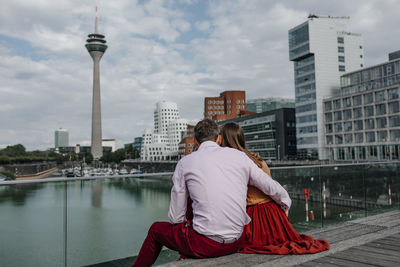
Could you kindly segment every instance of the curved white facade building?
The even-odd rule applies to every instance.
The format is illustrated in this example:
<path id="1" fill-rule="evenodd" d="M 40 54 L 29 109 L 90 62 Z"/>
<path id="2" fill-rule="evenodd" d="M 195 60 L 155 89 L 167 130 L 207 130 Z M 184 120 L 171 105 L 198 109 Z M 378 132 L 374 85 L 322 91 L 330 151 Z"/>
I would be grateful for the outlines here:
<path id="1" fill-rule="evenodd" d="M 178 145 L 187 129 L 188 121 L 185 119 L 175 119 L 177 120 L 170 121 L 168 125 L 168 142 L 170 149 L 171 152 L 177 153 L 178 151 Z"/>
<path id="2" fill-rule="evenodd" d="M 179 113 L 178 109 L 177 104 L 173 102 L 162 101 L 157 103 L 156 104 L 156 108 L 154 111 L 154 133 L 162 134 L 166 134 L 168 129 L 168 125 L 170 121 L 177 119 L 179 119 Z"/>
<path id="3" fill-rule="evenodd" d="M 143 134 L 141 153 L 141 160 L 166 160 L 174 158 L 178 156 L 178 145 L 182 138 L 182 134 L 186 131 L 188 122 L 184 119 L 180 119 L 179 112 L 177 104 L 173 102 L 162 101 L 157 103 L 154 112 L 154 131 L 146 129 Z"/>

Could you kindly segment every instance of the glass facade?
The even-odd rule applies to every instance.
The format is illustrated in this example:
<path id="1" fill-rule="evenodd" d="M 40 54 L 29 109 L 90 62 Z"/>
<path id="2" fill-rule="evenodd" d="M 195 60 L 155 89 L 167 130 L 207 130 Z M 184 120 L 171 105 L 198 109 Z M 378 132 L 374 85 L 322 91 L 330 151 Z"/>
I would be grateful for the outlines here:
<path id="1" fill-rule="evenodd" d="M 297 136 L 298 154 L 298 158 L 308 158 L 317 157 L 318 153 L 316 145 L 318 141 L 317 134 L 317 122 L 316 99 L 315 72 L 315 59 L 313 54 L 309 52 L 309 31 L 308 22 L 294 30 L 289 32 L 289 40 L 290 60 L 294 61 L 296 111 Z"/>
<path id="2" fill-rule="evenodd" d="M 330 129 L 332 116 L 335 123 L 332 131 L 326 131 L 326 144 L 331 141 L 331 148 L 334 152 L 329 155 L 336 160 L 363 160 L 400 159 L 400 101 L 399 97 L 400 85 L 400 59 L 395 59 L 386 63 L 343 75 L 341 78 L 341 88 L 339 96 L 324 100 L 325 125 L 325 129 Z M 344 142 L 339 134 L 341 122 L 343 125 L 343 131 L 346 132 L 344 138 Z"/>

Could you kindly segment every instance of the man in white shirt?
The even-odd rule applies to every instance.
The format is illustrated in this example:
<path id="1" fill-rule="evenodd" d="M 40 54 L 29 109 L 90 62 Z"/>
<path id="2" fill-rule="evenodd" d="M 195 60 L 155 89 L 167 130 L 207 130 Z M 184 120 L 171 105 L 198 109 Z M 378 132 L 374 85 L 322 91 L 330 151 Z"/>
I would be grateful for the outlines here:
<path id="1" fill-rule="evenodd" d="M 195 140 L 200 145 L 198 150 L 180 160 L 177 165 L 173 177 L 173 187 L 171 193 L 171 201 L 168 215 L 170 222 L 155 222 L 151 227 L 139 253 L 134 266 L 150 266 L 154 263 L 160 252 L 163 245 L 173 250 L 179 251 L 181 255 L 188 257 L 199 258 L 215 257 L 235 253 L 243 240 L 242 234 L 244 226 L 251 221 L 246 212 L 247 184 L 255 186 L 268 195 L 285 211 L 290 208 L 291 200 L 287 192 L 279 183 L 272 179 L 265 173 L 244 153 L 235 149 L 219 146 L 220 140 L 217 123 L 205 118 L 195 126 Z M 188 196 L 192 200 L 193 220 L 186 221 L 186 215 Z"/>

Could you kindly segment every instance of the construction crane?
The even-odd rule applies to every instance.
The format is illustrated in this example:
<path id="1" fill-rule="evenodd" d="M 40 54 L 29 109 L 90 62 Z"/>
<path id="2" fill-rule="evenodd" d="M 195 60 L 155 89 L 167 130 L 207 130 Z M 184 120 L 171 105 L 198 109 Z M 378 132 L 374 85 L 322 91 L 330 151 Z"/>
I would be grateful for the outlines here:
<path id="1" fill-rule="evenodd" d="M 319 15 L 310 13 L 308 17 L 310 19 L 316 18 L 320 18 L 337 19 L 350 19 L 350 16 L 337 16 L 323 15 Z"/>

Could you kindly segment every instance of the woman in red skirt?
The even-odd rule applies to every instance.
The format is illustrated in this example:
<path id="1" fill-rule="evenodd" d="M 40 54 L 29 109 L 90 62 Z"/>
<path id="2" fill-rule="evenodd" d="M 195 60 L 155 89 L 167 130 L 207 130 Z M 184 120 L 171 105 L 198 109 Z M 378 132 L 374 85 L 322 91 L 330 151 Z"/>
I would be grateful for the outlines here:
<path id="1" fill-rule="evenodd" d="M 321 252 L 329 249 L 329 243 L 325 240 L 320 240 L 314 239 L 310 236 L 297 233 L 289 221 L 286 213 L 268 196 L 253 186 L 248 186 L 247 201 L 247 212 L 252 221 L 245 227 L 245 242 L 239 252 L 244 253 L 279 254 L 304 254 Z M 227 123 L 222 126 L 221 131 L 222 141 L 221 146 L 231 147 L 244 152 L 254 161 L 256 165 L 271 176 L 270 171 L 266 163 L 258 154 L 247 151 L 245 143 L 245 137 L 243 131 L 239 125 L 235 123 Z"/>

